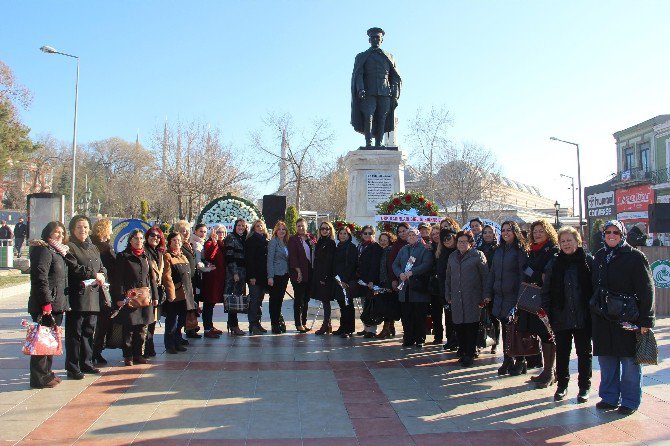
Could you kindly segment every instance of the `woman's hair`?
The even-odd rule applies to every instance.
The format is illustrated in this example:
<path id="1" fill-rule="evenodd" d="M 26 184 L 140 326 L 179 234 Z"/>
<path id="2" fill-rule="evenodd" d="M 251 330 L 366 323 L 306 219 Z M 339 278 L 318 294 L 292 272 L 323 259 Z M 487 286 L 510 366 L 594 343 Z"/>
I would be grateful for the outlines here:
<path id="1" fill-rule="evenodd" d="M 557 235 L 560 242 L 560 237 L 565 234 L 571 234 L 574 238 L 576 241 L 578 246 L 581 247 L 583 243 L 580 233 L 574 228 L 570 226 L 564 226 L 559 229 Z"/>
<path id="2" fill-rule="evenodd" d="M 455 237 L 457 241 L 461 237 L 466 237 L 469 244 L 472 246 L 474 245 L 474 234 L 469 230 L 460 230 L 456 235 Z"/>
<path id="3" fill-rule="evenodd" d="M 351 231 L 348 226 L 343 226 L 343 227 L 339 229 L 337 233 L 338 235 L 338 242 L 339 240 L 339 235 L 343 230 L 348 236 L 348 241 L 351 241 L 352 239 L 352 235 Z"/>
<path id="4" fill-rule="evenodd" d="M 237 234 L 236 233 L 236 228 L 239 222 L 243 222 L 245 223 L 245 227 L 244 231 L 242 235 L 243 238 L 246 238 L 248 231 L 246 223 L 246 220 L 243 218 L 238 218 L 235 222 L 233 226 L 233 233 Z"/>
<path id="5" fill-rule="evenodd" d="M 112 231 L 112 224 L 111 220 L 107 218 L 103 218 L 96 221 L 94 225 L 92 230 L 91 237 L 98 240 L 102 240 L 103 237 L 111 237 Z"/>
<path id="6" fill-rule="evenodd" d="M 329 238 L 334 241 L 335 235 L 335 230 L 331 222 L 329 221 L 324 221 L 320 223 L 318 233 L 318 239 L 320 239 L 323 237 Z M 328 226 L 330 230 L 328 235 L 326 236 L 322 236 L 320 229 L 323 225 L 324 225 Z"/>
<path id="7" fill-rule="evenodd" d="M 286 232 L 285 233 L 284 237 L 280 239 L 285 245 L 288 244 L 289 236 L 288 228 L 284 220 L 278 220 L 275 224 L 273 229 L 272 232 L 272 238 L 278 238 L 277 232 L 280 227 L 282 226 L 284 227 Z"/>
<path id="8" fill-rule="evenodd" d="M 558 237 L 555 229 L 547 220 L 542 219 L 535 221 L 531 224 L 529 232 L 529 241 L 531 244 L 535 242 L 533 235 L 533 229 L 537 226 L 542 226 L 546 233 L 548 238 L 554 245 L 558 245 Z"/>
<path id="9" fill-rule="evenodd" d="M 398 223 L 396 227 L 396 232 L 398 232 L 399 228 L 403 227 L 408 230 L 411 226 L 406 222 L 400 222 L 402 223 Z"/>
<path id="10" fill-rule="evenodd" d="M 515 239 L 514 243 L 516 247 L 523 251 L 527 251 L 527 243 L 525 238 L 521 231 L 520 227 L 516 222 L 507 220 L 501 224 L 501 231 L 504 225 L 509 225 L 515 235 Z M 500 245 L 505 247 L 506 243 L 505 240 L 501 237 Z"/>
<path id="11" fill-rule="evenodd" d="M 268 232 L 264 221 L 259 219 L 255 220 L 251 226 L 251 230 L 248 233 L 246 237 L 247 239 L 251 237 L 255 232 L 255 228 L 258 223 L 261 223 L 263 228 L 263 232 L 262 232 L 266 240 L 267 239 L 269 238 Z"/>
<path id="12" fill-rule="evenodd" d="M 166 248 L 166 243 L 165 236 L 163 232 L 157 224 L 146 231 L 144 235 L 145 239 L 145 245 L 149 237 L 149 234 L 154 233 L 158 234 L 159 242 L 156 249 L 161 252 L 165 252 Z"/>
<path id="13" fill-rule="evenodd" d="M 461 230 L 460 224 L 454 219 L 450 217 L 445 217 L 440 223 L 440 228 L 444 228 L 446 222 L 448 225 L 452 229 L 457 232 Z"/>
<path id="14" fill-rule="evenodd" d="M 176 231 L 172 231 L 168 236 L 166 241 L 169 248 L 171 242 L 174 238 L 178 236 L 181 237 L 181 233 Z"/>
<path id="15" fill-rule="evenodd" d="M 131 240 L 139 234 L 144 235 L 141 229 L 133 229 L 129 234 L 127 241 L 127 244 L 125 250 L 127 251 L 131 249 Z M 151 228 L 147 233 L 153 229 L 155 228 Z"/>
<path id="16" fill-rule="evenodd" d="M 384 231 L 379 234 L 378 241 L 382 236 L 386 236 L 389 240 L 389 245 L 394 243 L 396 241 L 396 237 L 393 233 L 388 231 Z"/>
<path id="17" fill-rule="evenodd" d="M 172 229 L 175 232 L 180 232 L 184 228 L 189 228 L 190 230 L 190 226 L 191 226 L 189 222 L 185 220 L 178 220 L 174 225 Z"/>
<path id="18" fill-rule="evenodd" d="M 374 227 L 370 225 L 364 225 L 361 230 L 361 233 L 368 229 L 371 231 L 371 240 L 373 241 L 377 240 L 375 238 L 376 231 Z"/>
<path id="19" fill-rule="evenodd" d="M 209 238 L 212 239 L 216 236 L 216 232 L 220 229 L 223 229 L 224 233 L 224 238 L 227 234 L 227 230 L 225 226 L 221 224 L 215 224 L 211 229 L 210 231 Z"/>
<path id="20" fill-rule="evenodd" d="M 52 232 L 54 232 L 57 227 L 60 227 L 63 231 L 63 239 L 62 243 L 65 244 L 67 243 L 67 231 L 64 224 L 59 221 L 52 221 L 47 224 L 43 229 L 41 233 L 41 239 L 47 243 Z"/>
<path id="21" fill-rule="evenodd" d="M 76 216 L 72 217 L 69 223 L 68 227 L 68 231 L 69 233 L 73 233 L 74 229 L 79 221 L 86 220 L 88 223 L 90 229 L 92 227 L 90 219 L 87 216 L 83 215 L 74 215 Z"/>

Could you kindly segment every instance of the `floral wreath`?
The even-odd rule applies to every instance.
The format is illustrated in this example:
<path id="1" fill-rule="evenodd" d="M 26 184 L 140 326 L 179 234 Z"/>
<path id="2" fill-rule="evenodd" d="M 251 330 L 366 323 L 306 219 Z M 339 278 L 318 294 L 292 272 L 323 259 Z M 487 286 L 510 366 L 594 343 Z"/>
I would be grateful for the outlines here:
<path id="1" fill-rule="evenodd" d="M 353 236 L 356 240 L 360 242 L 362 238 L 361 237 L 362 227 L 354 222 L 350 222 L 343 220 L 336 220 L 332 222 L 332 223 L 336 233 L 334 235 L 337 241 L 337 232 L 345 226 L 349 228 Z"/>
<path id="2" fill-rule="evenodd" d="M 417 211 L 414 215 L 427 216 L 438 216 L 438 209 L 437 205 L 429 200 L 420 192 L 402 192 L 392 195 L 390 199 L 377 205 L 378 215 L 401 215 L 406 214 L 410 215 L 408 211 Z M 379 231 L 395 232 L 398 223 L 384 222 L 379 222 L 378 227 Z"/>
<path id="3" fill-rule="evenodd" d="M 260 212 L 253 203 L 245 199 L 227 194 L 227 196 L 216 198 L 206 205 L 201 212 L 196 221 L 197 224 L 203 223 L 207 225 L 233 223 L 239 218 L 243 218 L 246 222 L 251 223 L 262 218 Z"/>

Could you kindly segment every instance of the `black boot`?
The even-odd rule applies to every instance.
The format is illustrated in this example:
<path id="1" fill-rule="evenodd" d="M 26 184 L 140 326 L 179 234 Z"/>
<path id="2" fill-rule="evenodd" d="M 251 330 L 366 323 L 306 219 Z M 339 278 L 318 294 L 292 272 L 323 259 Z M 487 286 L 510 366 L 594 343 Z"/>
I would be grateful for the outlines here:
<path id="1" fill-rule="evenodd" d="M 543 366 L 543 355 L 544 354 L 540 353 L 539 354 L 530 356 L 527 357 L 527 368 L 529 369 L 538 368 L 542 368 Z M 543 346 L 544 348 L 544 343 Z"/>
<path id="2" fill-rule="evenodd" d="M 565 399 L 567 395 L 567 386 L 563 387 L 564 386 L 558 386 L 556 393 L 555 391 L 554 400 L 557 401 L 561 401 Z"/>
<path id="3" fill-rule="evenodd" d="M 525 357 L 517 357 L 519 358 L 515 358 L 514 364 L 511 368 L 509 372 L 510 376 L 517 376 L 521 374 L 526 374 L 527 372 L 527 365 Z"/>
<path id="4" fill-rule="evenodd" d="M 498 370 L 498 374 L 499 376 L 503 376 L 509 374 L 511 368 L 514 364 L 514 361 L 512 357 L 505 355 L 504 354 L 504 359 L 503 363 L 499 369 Z"/>

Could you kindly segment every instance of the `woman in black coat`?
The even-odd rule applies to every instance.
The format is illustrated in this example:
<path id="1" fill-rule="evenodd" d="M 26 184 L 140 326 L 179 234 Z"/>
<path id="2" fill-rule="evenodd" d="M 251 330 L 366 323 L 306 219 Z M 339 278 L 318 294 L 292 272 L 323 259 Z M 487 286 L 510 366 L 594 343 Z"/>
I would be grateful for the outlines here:
<path id="1" fill-rule="evenodd" d="M 245 245 L 246 237 L 248 233 L 245 219 L 239 219 L 235 222 L 233 230 L 225 239 L 226 280 L 224 294 L 244 295 L 246 290 L 246 276 Z M 239 328 L 238 314 L 231 311 L 228 315 L 227 328 L 229 333 L 234 336 L 244 336 L 245 332 Z"/>
<path id="2" fill-rule="evenodd" d="M 358 257 L 356 247 L 353 245 L 351 232 L 348 227 L 344 226 L 337 232 L 338 242 L 333 261 L 334 295 L 335 299 L 340 307 L 341 314 L 340 323 L 340 327 L 332 333 L 339 335 L 343 338 L 351 337 L 355 329 L 355 312 L 352 292 L 351 287 L 356 283 L 356 275 L 357 261 Z"/>
<path id="3" fill-rule="evenodd" d="M 640 365 L 635 362 L 636 330 L 624 329 L 621 322 L 607 319 L 592 311 L 593 354 L 598 357 L 601 373 L 599 393 L 601 400 L 595 407 L 604 410 L 612 410 L 618 408 L 620 414 L 629 415 L 636 411 L 640 404 L 642 393 L 642 370 Z M 654 325 L 654 288 L 649 265 L 645 255 L 625 242 L 625 226 L 619 221 L 613 220 L 605 223 L 605 247 L 596 253 L 594 262 L 593 275 L 594 290 L 635 296 L 639 311 L 639 318 L 635 321 L 629 321 L 645 335 Z"/>
<path id="4" fill-rule="evenodd" d="M 267 281 L 268 277 L 267 270 L 268 236 L 267 230 L 265 224 L 262 220 L 257 220 L 252 224 L 252 229 L 247 237 L 245 247 L 245 260 L 247 277 L 246 278 L 249 285 L 250 300 L 248 313 L 249 329 L 250 334 L 255 335 L 261 335 L 268 331 L 261 325 L 262 313 L 262 305 L 267 288 Z"/>
<path id="5" fill-rule="evenodd" d="M 133 363 L 144 364 L 148 362 L 142 355 L 147 332 L 147 326 L 154 321 L 154 308 L 158 303 L 156 285 L 152 277 L 149 259 L 144 249 L 144 235 L 140 229 L 131 231 L 126 249 L 117 255 L 116 276 L 112 296 L 116 303 L 121 309 L 117 317 L 118 322 L 123 325 L 123 354 L 125 365 L 131 367 Z M 148 289 L 151 301 L 147 307 L 131 308 L 127 305 L 127 295 L 138 292 L 146 293 Z"/>
<path id="6" fill-rule="evenodd" d="M 90 237 L 92 242 L 98 249 L 102 263 L 107 272 L 107 281 L 110 285 L 114 279 L 114 271 L 116 260 L 116 254 L 111 244 L 112 224 L 110 218 L 98 219 L 94 224 L 92 232 Z M 94 335 L 93 348 L 93 361 L 99 365 L 105 365 L 107 362 L 101 353 L 105 346 L 105 339 L 111 323 L 110 317 L 112 309 L 103 305 L 97 319 L 96 327 Z"/>
<path id="7" fill-rule="evenodd" d="M 570 377 L 569 365 L 573 338 L 575 344 L 578 360 L 578 402 L 583 403 L 588 400 L 592 373 L 591 322 L 589 302 L 592 295 L 592 286 L 591 282 L 593 258 L 583 250 L 581 235 L 572 227 L 563 227 L 558 232 L 560 252 L 550 263 L 545 277 L 543 289 L 543 307 L 548 313 L 550 322 L 556 338 L 556 373 L 558 385 L 554 398 L 557 402 L 565 398 Z"/>
<path id="8" fill-rule="evenodd" d="M 531 224 L 529 237 L 530 247 L 528 260 L 523 270 L 524 274 L 523 282 L 530 283 L 542 287 L 546 268 L 548 264 L 559 251 L 556 231 L 547 220 L 537 220 Z M 527 368 L 545 367 L 538 376 L 531 377 L 530 381 L 535 383 L 537 388 L 546 388 L 556 382 L 554 365 L 556 349 L 555 342 L 540 319 L 536 315 L 521 311 L 519 313 L 518 326 L 521 331 L 528 332 L 539 336 L 542 343 L 542 354 L 526 357 Z"/>
<path id="9" fill-rule="evenodd" d="M 66 236 L 65 226 L 60 222 L 54 221 L 46 225 L 41 234 L 41 240 L 34 240 L 29 243 L 31 247 L 29 256 L 31 264 L 30 275 L 31 286 L 28 304 L 28 310 L 34 322 L 41 320 L 45 322 L 51 316 L 55 324 L 61 326 L 63 314 L 68 308 L 68 300 L 65 292 L 68 285 L 68 272 L 65 257 L 72 257 L 68 253 L 69 249 L 63 242 Z M 30 386 L 34 388 L 52 388 L 59 384 L 62 380 L 52 372 L 53 356 L 49 355 L 30 355 Z"/>
<path id="10" fill-rule="evenodd" d="M 311 298 L 322 301 L 323 305 L 323 322 L 321 327 L 315 331 L 315 335 L 332 334 L 331 315 L 331 301 L 333 298 L 333 288 L 334 284 L 333 273 L 333 263 L 336 249 L 336 245 L 334 239 L 334 228 L 330 222 L 325 221 L 320 224 L 318 239 L 314 250 L 313 273 L 313 279 L 311 283 Z"/>
<path id="11" fill-rule="evenodd" d="M 494 252 L 498 245 L 498 242 L 494 228 L 489 225 L 485 225 L 482 231 L 481 245 L 476 248 L 484 253 L 486 258 L 489 269 L 491 268 L 491 264 Z M 490 314 L 490 318 L 493 329 L 493 335 L 494 343 L 491 347 L 491 354 L 495 354 L 497 351 L 497 347 L 499 343 L 501 330 L 501 323 L 496 317 Z M 492 303 L 489 303 L 487 309 L 489 313 L 492 313 Z"/>
<path id="12" fill-rule="evenodd" d="M 368 300 L 373 298 L 372 289 L 374 285 L 379 285 L 379 264 L 383 250 L 375 240 L 375 229 L 370 225 L 366 225 L 362 227 L 361 236 L 362 240 L 358 247 L 357 280 L 366 284 L 366 286 L 358 285 L 360 296 L 363 300 L 364 311 L 372 303 Z M 375 336 L 377 325 L 369 324 L 364 323 L 364 330 L 358 334 L 370 339 Z M 363 315 L 360 316 L 363 320 Z"/>
<path id="13" fill-rule="evenodd" d="M 451 225 L 440 230 L 440 243 L 435 252 L 435 274 L 439 288 L 439 300 L 435 299 L 435 305 L 439 305 L 441 309 L 439 315 L 439 320 L 437 317 L 438 313 L 434 310 L 433 315 L 433 322 L 435 339 L 442 339 L 442 313 L 444 313 L 444 331 L 446 331 L 446 342 L 443 346 L 444 350 L 454 351 L 459 348 L 459 344 L 454 325 L 452 321 L 450 305 L 447 310 L 444 306 L 446 302 L 444 298 L 445 294 L 445 286 L 447 265 L 449 256 L 456 251 L 456 237 L 457 231 Z"/>
<path id="14" fill-rule="evenodd" d="M 68 273 L 70 311 L 66 314 L 65 327 L 65 339 L 66 353 L 65 368 L 69 378 L 79 380 L 84 378 L 84 373 L 99 374 L 100 370 L 93 365 L 93 338 L 97 320 L 97 316 L 102 306 L 111 306 L 111 302 L 106 301 L 100 287 L 106 283 L 106 270 L 103 266 L 99 251 L 89 238 L 90 228 L 90 221 L 87 216 L 79 215 L 73 217 L 68 225 L 71 238 L 68 244 L 69 250 L 76 261 L 69 264 Z M 95 280 L 95 284 L 85 286 L 83 282 L 91 279 Z"/>
<path id="15" fill-rule="evenodd" d="M 389 273 L 388 265 L 390 253 L 393 249 L 393 245 L 395 241 L 395 235 L 390 232 L 383 232 L 379 235 L 378 242 L 382 250 L 380 258 L 379 273 L 379 283 L 380 287 L 390 291 L 379 294 L 375 296 L 382 308 L 384 325 L 382 329 L 375 337 L 382 339 L 390 338 L 393 334 L 393 327 L 394 321 L 400 319 L 400 305 L 394 292 L 392 292 L 392 279 Z"/>

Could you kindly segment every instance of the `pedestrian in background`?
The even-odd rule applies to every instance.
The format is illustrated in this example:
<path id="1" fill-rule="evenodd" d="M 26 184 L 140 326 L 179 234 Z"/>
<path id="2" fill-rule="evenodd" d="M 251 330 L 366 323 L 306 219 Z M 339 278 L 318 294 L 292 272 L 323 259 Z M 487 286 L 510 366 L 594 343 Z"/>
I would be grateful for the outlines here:
<path id="1" fill-rule="evenodd" d="M 14 228 L 14 239 L 16 256 L 19 258 L 21 257 L 21 251 L 24 244 L 28 236 L 28 226 L 24 221 L 23 217 L 19 217 L 18 222 Z"/>

